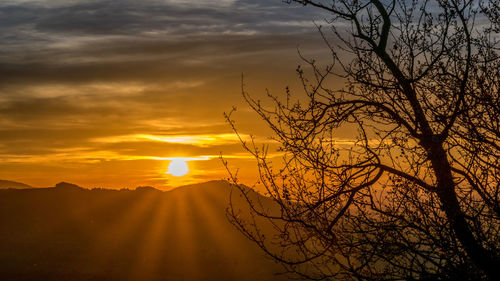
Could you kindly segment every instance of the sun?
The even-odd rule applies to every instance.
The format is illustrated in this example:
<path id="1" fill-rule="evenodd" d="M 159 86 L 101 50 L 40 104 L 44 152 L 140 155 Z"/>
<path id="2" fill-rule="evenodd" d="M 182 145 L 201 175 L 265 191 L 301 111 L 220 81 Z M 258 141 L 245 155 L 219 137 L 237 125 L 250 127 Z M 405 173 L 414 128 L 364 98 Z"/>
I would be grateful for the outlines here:
<path id="1" fill-rule="evenodd" d="M 173 176 L 179 177 L 183 176 L 189 172 L 189 169 L 187 164 L 185 160 L 181 159 L 173 159 L 170 163 L 168 167 L 167 174 L 169 174 Z"/>

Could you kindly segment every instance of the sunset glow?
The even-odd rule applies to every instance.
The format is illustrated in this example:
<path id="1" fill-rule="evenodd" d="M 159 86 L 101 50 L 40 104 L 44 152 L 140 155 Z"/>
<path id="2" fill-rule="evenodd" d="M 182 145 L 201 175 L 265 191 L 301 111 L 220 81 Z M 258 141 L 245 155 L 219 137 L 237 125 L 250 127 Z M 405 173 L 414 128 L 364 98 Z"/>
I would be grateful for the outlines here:
<path id="1" fill-rule="evenodd" d="M 500 280 L 500 164 L 500 0 L 79 0 L 0 0 L 0 241 L 0 280 L 173 281 L 404 280 Z"/>
<path id="2" fill-rule="evenodd" d="M 247 106 L 241 95 L 241 74 L 244 73 L 248 91 L 255 93 L 256 97 L 265 96 L 265 88 L 280 94 L 287 87 L 301 87 L 294 70 L 300 61 L 296 46 L 301 45 L 306 55 L 310 53 L 321 56 L 324 45 L 312 21 L 325 18 L 322 13 L 307 9 L 296 13 L 295 8 L 277 1 L 242 1 L 222 0 L 200 1 L 189 0 L 161 1 L 20 0 L 9 0 L 0 2 L 0 14 L 5 15 L 1 30 L 4 37 L 0 59 L 1 86 L 0 91 L 0 179 L 19 181 L 38 187 L 52 186 L 62 180 L 89 187 L 130 188 L 146 185 L 168 190 L 176 186 L 226 178 L 228 174 L 220 158 L 221 154 L 246 182 L 253 184 L 258 176 L 254 158 L 242 149 L 240 140 L 260 146 L 269 144 L 270 129 Z M 238 122 L 239 138 L 222 115 L 234 107 L 238 109 L 233 116 Z M 168 172 L 171 162 L 180 163 L 183 172 Z M 183 163 L 170 160 L 181 157 L 188 159 L 189 173 Z M 275 147 L 270 147 L 269 157 L 280 157 Z"/>

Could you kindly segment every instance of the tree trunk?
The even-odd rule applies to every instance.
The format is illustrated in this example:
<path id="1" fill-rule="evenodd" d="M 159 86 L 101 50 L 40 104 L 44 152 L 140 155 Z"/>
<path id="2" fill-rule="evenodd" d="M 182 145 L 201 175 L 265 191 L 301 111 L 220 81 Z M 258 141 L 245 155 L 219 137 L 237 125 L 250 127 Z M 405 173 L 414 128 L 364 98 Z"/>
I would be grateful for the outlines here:
<path id="1" fill-rule="evenodd" d="M 454 232 L 467 254 L 474 264 L 486 274 L 491 281 L 500 280 L 500 262 L 496 253 L 492 253 L 483 247 L 474 236 L 465 218 L 464 214 L 460 208 L 456 192 L 450 165 L 445 151 L 441 144 L 434 143 L 429 151 L 429 156 L 437 181 L 437 194 L 440 200 L 441 205 Z"/>

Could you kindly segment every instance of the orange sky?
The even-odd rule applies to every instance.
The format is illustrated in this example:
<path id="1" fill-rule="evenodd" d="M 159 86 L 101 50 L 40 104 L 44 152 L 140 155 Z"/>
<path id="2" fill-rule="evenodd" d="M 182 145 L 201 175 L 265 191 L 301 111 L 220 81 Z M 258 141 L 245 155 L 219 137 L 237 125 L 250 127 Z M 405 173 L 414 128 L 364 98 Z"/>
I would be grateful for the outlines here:
<path id="1" fill-rule="evenodd" d="M 5 0 L 0 5 L 0 179 L 15 180 L 35 186 L 51 186 L 60 181 L 68 181 L 87 187 L 105 187 L 116 188 L 149 185 L 162 188 L 228 177 L 219 157 L 221 153 L 234 169 L 239 168 L 242 181 L 249 184 L 255 183 L 256 170 L 255 163 L 243 149 L 222 116 L 234 106 L 239 107 L 235 117 L 243 136 L 254 135 L 260 143 L 268 143 L 269 130 L 244 103 L 240 93 L 242 72 L 249 91 L 256 97 L 263 97 L 266 88 L 280 95 L 286 86 L 299 89 L 295 69 L 300 62 L 297 47 L 307 56 L 320 57 L 328 55 L 312 20 L 322 21 L 324 16 L 306 8 L 285 4 L 280 0 L 214 0 L 201 2 L 193 0 L 100 1 L 86 0 Z M 188 158 L 189 172 L 186 176 L 176 177 L 166 174 L 169 163 L 175 157 Z"/>

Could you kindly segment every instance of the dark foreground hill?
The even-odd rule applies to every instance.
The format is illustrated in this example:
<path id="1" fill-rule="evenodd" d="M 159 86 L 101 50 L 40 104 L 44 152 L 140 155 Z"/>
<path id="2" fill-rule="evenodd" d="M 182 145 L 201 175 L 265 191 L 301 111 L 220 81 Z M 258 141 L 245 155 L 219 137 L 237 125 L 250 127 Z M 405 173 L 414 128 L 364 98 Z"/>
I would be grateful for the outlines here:
<path id="1" fill-rule="evenodd" d="M 265 257 L 261 251 L 233 227 L 227 220 L 225 214 L 230 188 L 227 183 L 216 181 L 177 189 L 169 192 L 161 192 L 148 187 L 133 191 L 87 190 L 65 184 L 57 188 L 14 190 L 0 190 L 0 280 L 28 280 L 44 281 L 59 280 L 138 280 L 145 281 L 152 280 L 193 281 L 214 280 L 218 281 L 231 280 L 245 281 L 288 280 L 286 276 L 274 274 L 281 271 L 281 267 Z"/>
<path id="2" fill-rule="evenodd" d="M 6 189 L 10 188 L 15 189 L 21 189 L 32 188 L 32 187 L 26 184 L 13 181 L 4 180 L 0 180 L 0 189 Z"/>

